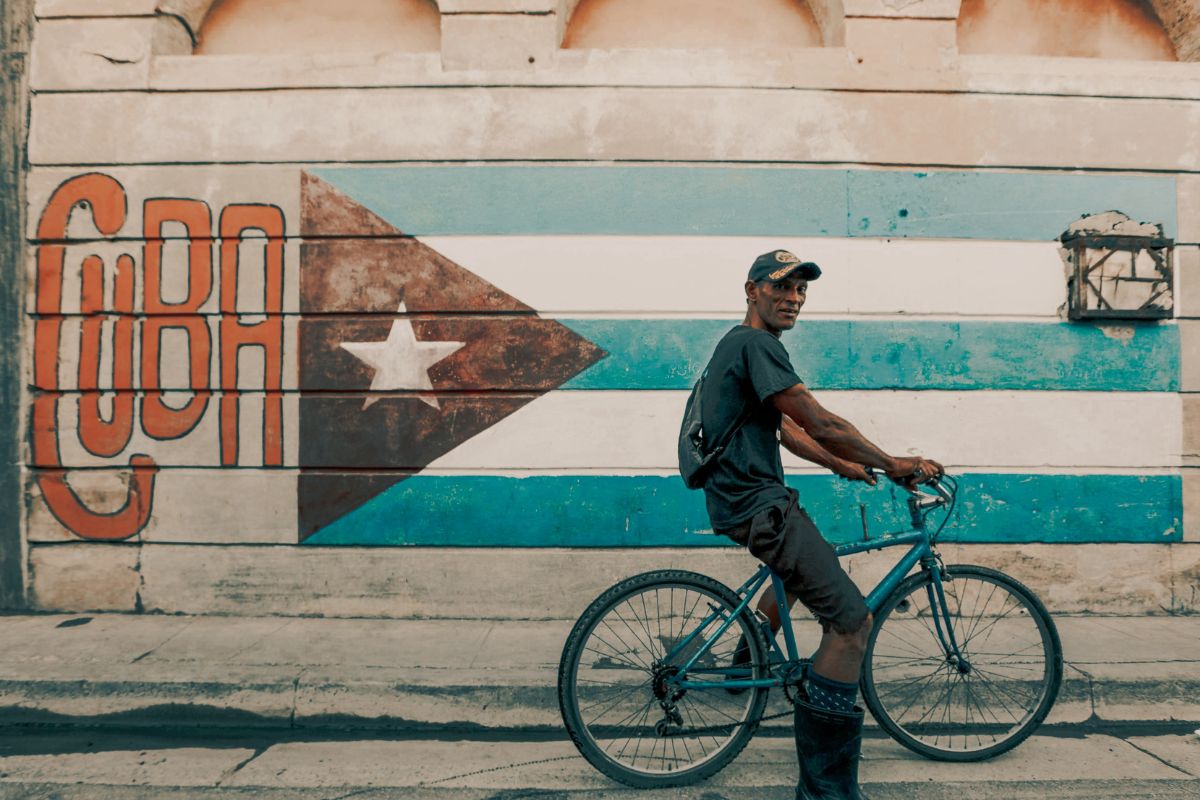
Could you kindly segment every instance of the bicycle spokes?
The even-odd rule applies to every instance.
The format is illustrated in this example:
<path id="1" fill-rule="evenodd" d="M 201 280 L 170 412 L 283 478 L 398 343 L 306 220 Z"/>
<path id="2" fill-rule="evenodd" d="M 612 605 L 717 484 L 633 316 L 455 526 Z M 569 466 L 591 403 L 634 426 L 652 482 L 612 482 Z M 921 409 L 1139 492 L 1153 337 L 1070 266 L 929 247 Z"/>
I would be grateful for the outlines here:
<path id="1" fill-rule="evenodd" d="M 681 679 L 717 682 L 740 672 L 749 678 L 755 666 L 734 664 L 734 655 L 743 630 L 749 631 L 748 618 L 733 618 L 729 601 L 697 586 L 659 584 L 628 592 L 597 615 L 581 644 L 573 681 L 575 710 L 582 730 L 604 758 L 640 774 L 667 774 L 695 767 L 721 755 L 740 734 L 740 729 L 761 715 L 760 691 L 731 692 L 723 688 L 680 688 Z"/>
<path id="2" fill-rule="evenodd" d="M 872 711 L 877 711 L 904 737 L 924 746 L 926 755 L 980 752 L 999 748 L 1015 736 L 1024 737 L 1053 700 L 1061 670 L 1061 659 L 1044 610 L 1005 577 L 979 572 L 947 572 L 940 585 L 927 574 L 882 610 L 869 655 Z"/>

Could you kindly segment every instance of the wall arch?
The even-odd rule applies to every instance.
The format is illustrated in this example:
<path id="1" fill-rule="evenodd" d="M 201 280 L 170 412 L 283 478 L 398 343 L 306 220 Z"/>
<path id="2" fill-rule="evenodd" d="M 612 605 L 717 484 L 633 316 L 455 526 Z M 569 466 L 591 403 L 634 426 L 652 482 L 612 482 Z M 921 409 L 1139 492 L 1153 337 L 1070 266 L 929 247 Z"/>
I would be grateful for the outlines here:
<path id="1" fill-rule="evenodd" d="M 960 53 L 1134 59 L 1167 61 L 1176 60 L 1176 46 L 1150 0 L 963 0 L 958 19 L 958 48 Z"/>
<path id="2" fill-rule="evenodd" d="M 835 26 L 824 26 L 806 0 L 740 0 L 736 4 L 724 0 L 578 0 L 569 19 L 563 41 L 563 48 L 719 48 L 723 49 L 816 47 L 840 36 L 840 15 Z M 825 27 L 834 27 L 836 32 L 829 34 Z M 820 0 L 823 13 L 828 2 Z"/>
<path id="3" fill-rule="evenodd" d="M 160 12 L 176 16 L 189 27 L 197 54 L 365 52 L 427 52 L 440 50 L 440 15 L 434 0 L 357 0 L 352 4 L 336 4 L 323 0 L 168 0 L 160 4 Z"/>
<path id="4" fill-rule="evenodd" d="M 1181 61 L 1200 61 L 1200 0 L 1150 0 L 1158 18 L 1166 29 L 1175 47 L 1177 58 Z"/>

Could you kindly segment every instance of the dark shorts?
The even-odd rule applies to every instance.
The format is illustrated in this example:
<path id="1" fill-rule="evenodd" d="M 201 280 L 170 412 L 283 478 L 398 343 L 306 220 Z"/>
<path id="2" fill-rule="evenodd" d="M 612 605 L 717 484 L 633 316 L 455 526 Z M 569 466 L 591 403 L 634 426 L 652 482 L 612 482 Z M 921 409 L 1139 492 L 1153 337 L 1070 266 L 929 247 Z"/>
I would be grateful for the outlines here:
<path id="1" fill-rule="evenodd" d="M 798 506 L 795 494 L 786 507 L 769 507 L 757 513 L 748 521 L 732 528 L 717 531 L 749 549 L 751 553 L 780 576 L 788 592 L 794 595 L 820 620 L 825 631 L 832 629 L 843 634 L 856 632 L 861 627 L 869 612 L 861 592 L 842 568 L 832 547 L 826 542 L 805 510 Z"/>

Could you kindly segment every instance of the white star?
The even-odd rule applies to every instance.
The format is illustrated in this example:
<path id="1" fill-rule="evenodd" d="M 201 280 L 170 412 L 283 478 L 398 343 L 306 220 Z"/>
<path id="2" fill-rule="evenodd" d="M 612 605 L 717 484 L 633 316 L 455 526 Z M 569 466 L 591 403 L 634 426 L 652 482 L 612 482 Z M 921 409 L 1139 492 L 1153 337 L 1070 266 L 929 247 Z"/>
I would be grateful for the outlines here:
<path id="1" fill-rule="evenodd" d="M 428 371 L 432 366 L 465 346 L 465 342 L 425 342 L 417 340 L 411 322 L 406 319 L 397 319 L 393 323 L 386 341 L 365 343 L 343 342 L 339 346 L 375 370 L 370 390 L 433 390 Z M 437 397 L 421 395 L 418 399 L 435 408 L 440 408 Z M 364 410 L 379 398 L 367 397 L 363 405 Z M 405 304 L 401 302 L 397 314 L 406 314 Z"/>

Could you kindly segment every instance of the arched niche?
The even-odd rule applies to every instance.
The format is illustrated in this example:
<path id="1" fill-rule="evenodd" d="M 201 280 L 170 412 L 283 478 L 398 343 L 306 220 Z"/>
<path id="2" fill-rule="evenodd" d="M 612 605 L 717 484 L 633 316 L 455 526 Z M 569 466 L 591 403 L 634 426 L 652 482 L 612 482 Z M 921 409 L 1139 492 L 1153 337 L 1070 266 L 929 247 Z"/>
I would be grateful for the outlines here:
<path id="1" fill-rule="evenodd" d="M 985 54 L 1132 59 L 1169 61 L 1176 60 L 1176 46 L 1149 0 L 963 0 L 958 19 L 958 50 L 965 54 Z"/>
<path id="2" fill-rule="evenodd" d="M 328 0 L 164 0 L 159 6 L 160 13 L 176 16 L 192 34 L 196 55 L 243 54 L 298 54 L 344 52 L 370 53 L 389 52 L 427 52 L 440 50 L 440 15 L 434 0 L 356 0 L 346 3 L 335 3 Z"/>
<path id="3" fill-rule="evenodd" d="M 601 0 L 567 0 L 565 11 L 569 17 L 562 44 L 564 48 L 615 49 L 619 48 L 736 49 L 802 48 L 842 43 L 841 0 L 814 0 L 815 8 L 805 0 Z"/>

